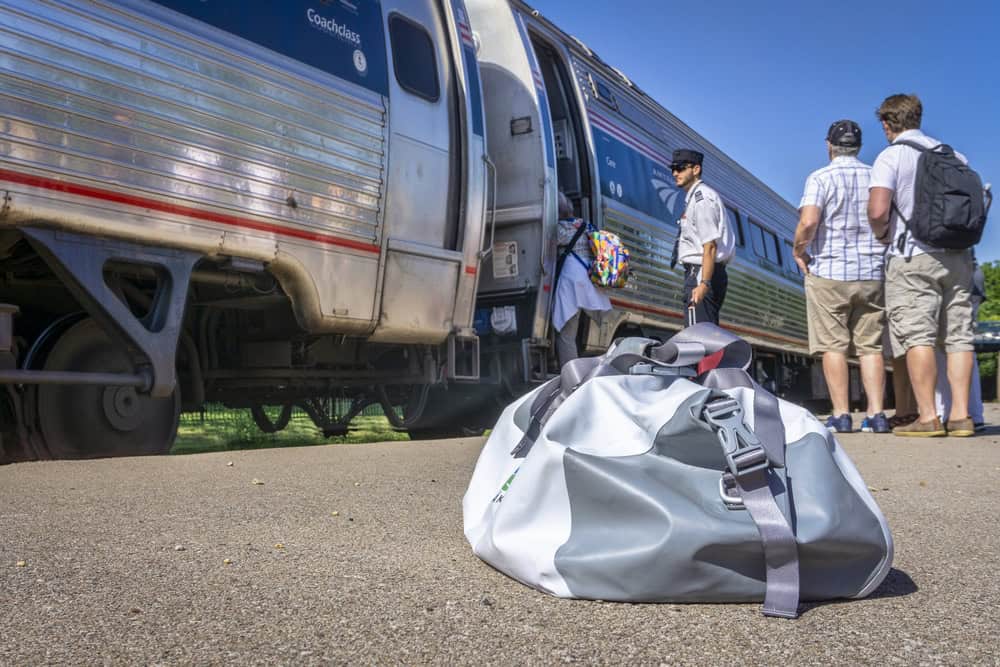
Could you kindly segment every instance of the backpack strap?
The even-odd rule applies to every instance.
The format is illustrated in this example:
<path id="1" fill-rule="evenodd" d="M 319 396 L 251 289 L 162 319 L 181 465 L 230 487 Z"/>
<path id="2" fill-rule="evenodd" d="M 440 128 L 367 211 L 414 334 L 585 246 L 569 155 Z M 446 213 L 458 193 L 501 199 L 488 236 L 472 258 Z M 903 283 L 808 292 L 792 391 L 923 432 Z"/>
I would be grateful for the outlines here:
<path id="1" fill-rule="evenodd" d="M 909 140 L 895 140 L 892 145 L 897 145 L 906 146 L 917 150 L 922 153 L 934 150 L 943 146 L 943 144 L 933 147 L 928 147 Z"/>
<path id="2" fill-rule="evenodd" d="M 904 251 L 908 234 L 908 226 L 911 221 L 904 217 L 895 202 L 894 195 L 890 202 L 890 212 L 894 211 L 899 219 L 906 225 L 897 243 L 897 250 L 901 255 Z M 951 148 L 941 144 L 931 148 L 908 140 L 895 140 L 892 145 L 906 146 L 914 149 L 921 153 L 935 151 L 943 146 L 950 149 Z"/>
<path id="3" fill-rule="evenodd" d="M 576 243 L 591 224 L 580 219 L 580 223 L 574 235 L 571 240 L 566 246 L 557 259 L 555 280 L 553 286 L 553 292 L 554 292 L 561 274 L 562 267 L 566 259 L 571 253 L 575 255 L 572 250 Z M 588 269 L 590 267 L 585 265 Z"/>

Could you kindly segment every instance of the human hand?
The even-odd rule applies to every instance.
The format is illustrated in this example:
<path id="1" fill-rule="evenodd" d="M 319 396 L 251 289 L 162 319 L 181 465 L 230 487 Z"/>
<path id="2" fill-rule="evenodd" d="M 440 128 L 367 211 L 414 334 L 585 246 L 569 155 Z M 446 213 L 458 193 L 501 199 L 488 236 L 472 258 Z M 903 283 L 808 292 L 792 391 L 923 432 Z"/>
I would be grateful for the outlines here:
<path id="1" fill-rule="evenodd" d="M 691 299 L 691 304 L 698 304 L 704 299 L 708 292 L 708 286 L 704 283 L 700 283 L 692 290 Z"/>
<path id="2" fill-rule="evenodd" d="M 796 263 L 804 275 L 808 275 L 810 272 L 808 265 L 812 258 L 808 254 L 804 252 L 800 254 L 793 252 L 793 258 Z"/>

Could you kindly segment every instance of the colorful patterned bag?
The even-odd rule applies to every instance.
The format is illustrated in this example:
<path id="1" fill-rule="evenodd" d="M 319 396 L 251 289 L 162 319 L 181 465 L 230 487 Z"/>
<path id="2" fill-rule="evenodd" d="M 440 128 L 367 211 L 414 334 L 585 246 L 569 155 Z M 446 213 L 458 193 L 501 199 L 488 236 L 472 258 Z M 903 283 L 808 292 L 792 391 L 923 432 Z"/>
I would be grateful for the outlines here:
<path id="1" fill-rule="evenodd" d="M 588 235 L 593 260 L 589 268 L 591 280 L 596 286 L 618 288 L 624 287 L 627 282 L 629 274 L 629 251 L 624 245 L 616 234 L 589 226 Z"/>

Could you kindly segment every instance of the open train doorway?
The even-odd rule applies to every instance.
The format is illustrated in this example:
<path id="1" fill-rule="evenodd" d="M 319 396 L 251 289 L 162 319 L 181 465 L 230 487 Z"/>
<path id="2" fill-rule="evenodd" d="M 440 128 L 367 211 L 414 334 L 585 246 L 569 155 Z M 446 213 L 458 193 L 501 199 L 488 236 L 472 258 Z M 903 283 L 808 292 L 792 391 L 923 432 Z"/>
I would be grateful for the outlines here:
<path id="1" fill-rule="evenodd" d="M 583 124 L 573 84 L 564 61 L 555 49 L 536 34 L 531 34 L 531 43 L 535 53 L 545 86 L 547 105 L 553 129 L 558 187 L 572 202 L 576 215 L 591 221 L 595 220 L 587 145 L 583 131 Z"/>
<path id="2" fill-rule="evenodd" d="M 573 81 L 569 74 L 566 62 L 557 50 L 537 34 L 531 34 L 531 42 L 545 86 L 547 108 L 550 115 L 555 151 L 557 187 L 572 203 L 575 215 L 593 223 L 598 219 L 593 197 L 588 156 L 589 151 L 584 133 L 584 127 Z M 583 349 L 593 323 L 586 314 L 581 313 L 576 339 L 577 353 Z M 549 335 L 554 338 L 556 333 L 550 330 Z"/>

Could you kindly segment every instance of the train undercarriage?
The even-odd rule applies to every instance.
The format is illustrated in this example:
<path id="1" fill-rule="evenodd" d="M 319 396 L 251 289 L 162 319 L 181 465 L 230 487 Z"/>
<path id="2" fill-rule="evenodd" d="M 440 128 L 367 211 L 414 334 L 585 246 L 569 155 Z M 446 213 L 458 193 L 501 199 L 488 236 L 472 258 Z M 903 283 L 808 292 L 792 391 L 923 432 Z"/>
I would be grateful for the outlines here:
<path id="1" fill-rule="evenodd" d="M 167 454 L 175 440 L 180 414 L 214 404 L 249 411 L 259 429 L 272 434 L 286 427 L 295 408 L 305 412 L 326 438 L 347 434 L 352 419 L 373 404 L 380 406 L 393 427 L 419 439 L 479 434 L 491 425 L 507 403 L 557 370 L 541 343 L 527 350 L 522 339 L 485 335 L 468 348 L 453 340 L 441 345 L 373 344 L 360 337 L 307 334 L 297 323 L 288 297 L 262 264 L 230 257 L 206 258 L 184 251 L 152 249 L 123 241 L 100 240 L 39 228 L 29 228 L 0 237 L 0 305 L 0 344 L 0 461 Z M 763 350 L 757 353 L 752 373 L 769 391 L 801 402 L 814 396 L 815 365 L 802 357 Z M 672 332 L 631 327 L 616 333 L 666 339 Z"/>
<path id="2" fill-rule="evenodd" d="M 174 441 L 181 411 L 196 411 L 210 403 L 248 410 L 261 431 L 274 433 L 287 426 L 293 407 L 305 411 L 326 438 L 346 434 L 352 418 L 371 405 L 380 405 L 393 427 L 416 439 L 482 433 L 512 396 L 502 381 L 460 382 L 461 368 L 479 365 L 461 345 L 375 345 L 357 337 L 307 334 L 296 323 L 288 297 L 262 264 L 231 258 L 208 259 L 181 251 L 155 251 L 127 242 L 91 239 L 50 230 L 27 228 L 24 234 L 10 233 L 0 242 L 0 304 L 0 346 L 0 382 L 4 382 L 0 412 L 0 462 L 41 459 L 67 459 L 168 453 Z"/>

